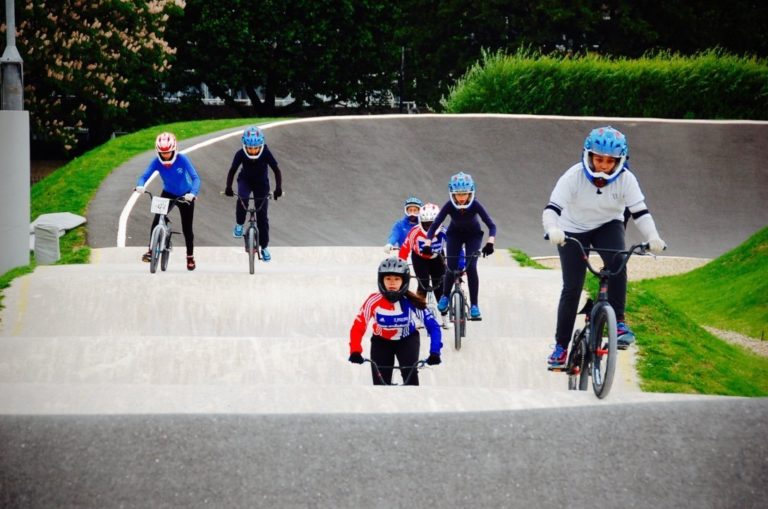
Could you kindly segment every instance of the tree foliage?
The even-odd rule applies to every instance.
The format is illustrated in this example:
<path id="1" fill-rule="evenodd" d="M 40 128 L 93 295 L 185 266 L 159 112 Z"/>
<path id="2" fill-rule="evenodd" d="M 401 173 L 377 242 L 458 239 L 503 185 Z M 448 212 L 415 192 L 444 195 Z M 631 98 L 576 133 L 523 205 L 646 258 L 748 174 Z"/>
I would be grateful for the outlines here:
<path id="1" fill-rule="evenodd" d="M 169 40 L 179 48 L 179 62 L 184 71 L 173 75 L 172 89 L 189 91 L 204 82 L 215 95 L 234 105 L 237 91 L 244 91 L 261 114 L 271 114 L 274 107 L 275 98 L 291 94 L 298 104 L 316 104 L 322 95 L 332 101 L 352 100 L 366 104 L 372 91 L 390 88 L 398 63 L 397 50 L 388 34 L 396 18 L 396 11 L 390 5 L 376 1 L 342 0 L 265 0 L 255 4 L 247 0 L 231 0 L 227 2 L 212 2 L 205 0 L 188 0 L 184 15 L 169 27 Z"/>
<path id="2" fill-rule="evenodd" d="M 184 5 L 183 0 L 27 0 L 16 14 L 17 36 L 16 43 L 24 62 L 24 90 L 25 108 L 30 111 L 31 128 L 35 137 L 58 141 L 68 151 L 75 149 L 78 142 L 77 129 L 85 127 L 92 143 L 103 141 L 117 126 L 130 124 L 132 119 L 145 115 L 160 98 L 161 84 L 170 67 L 174 50 L 162 37 L 170 13 L 179 13 Z"/>

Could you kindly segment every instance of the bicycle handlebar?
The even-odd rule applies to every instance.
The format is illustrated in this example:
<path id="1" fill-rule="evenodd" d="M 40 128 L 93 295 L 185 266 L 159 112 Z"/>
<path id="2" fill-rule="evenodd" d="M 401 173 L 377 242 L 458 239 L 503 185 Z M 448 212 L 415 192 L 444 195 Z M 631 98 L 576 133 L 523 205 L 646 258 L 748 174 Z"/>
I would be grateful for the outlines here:
<path id="1" fill-rule="evenodd" d="M 610 271 L 606 269 L 603 271 L 596 270 L 589 261 L 589 255 L 581 242 L 577 238 L 565 235 L 565 241 L 575 243 L 579 249 L 589 271 L 599 278 L 602 274 L 608 277 L 612 277 L 621 273 L 625 268 L 630 258 L 634 253 L 642 256 L 648 254 L 649 242 L 643 242 L 633 245 L 628 249 L 621 250 L 605 248 L 598 248 L 592 247 L 587 249 L 590 251 L 609 253 L 614 253 L 614 258 L 618 255 L 625 255 L 621 264 L 615 271 Z M 545 235 L 545 239 L 548 239 L 548 235 Z"/>
<path id="2" fill-rule="evenodd" d="M 177 203 L 191 203 L 191 202 L 187 200 L 182 196 L 183 197 L 171 198 L 166 198 L 172 202 Z M 154 195 L 149 191 L 145 189 L 144 194 L 148 194 L 150 197 L 150 199 L 154 198 Z"/>

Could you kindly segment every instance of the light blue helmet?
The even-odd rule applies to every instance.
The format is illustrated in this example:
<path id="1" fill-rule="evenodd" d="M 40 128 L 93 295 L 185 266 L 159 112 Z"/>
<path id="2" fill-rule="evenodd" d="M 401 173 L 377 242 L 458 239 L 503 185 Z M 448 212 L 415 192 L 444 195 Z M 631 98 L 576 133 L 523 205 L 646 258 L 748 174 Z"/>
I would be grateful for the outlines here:
<path id="1" fill-rule="evenodd" d="M 453 175 L 450 179 L 448 187 L 449 191 L 449 196 L 452 203 L 457 209 L 463 209 L 469 207 L 474 200 L 476 188 L 472 176 L 461 171 L 460 173 Z M 470 195 L 466 203 L 462 204 L 458 204 L 453 196 L 457 193 L 469 193 Z"/>
<path id="2" fill-rule="evenodd" d="M 251 159 L 258 159 L 263 152 L 263 150 L 259 150 L 258 154 L 252 155 L 248 153 L 247 148 L 262 148 L 265 142 L 263 132 L 257 126 L 250 126 L 244 130 L 242 137 L 243 150 L 246 156 Z"/>
<path id="3" fill-rule="evenodd" d="M 411 194 L 404 202 L 404 211 L 405 215 L 414 217 L 418 217 L 419 213 L 418 211 L 414 214 L 409 214 L 407 209 L 410 207 L 418 207 L 420 210 L 423 205 L 423 201 Z"/>
<path id="4" fill-rule="evenodd" d="M 626 138 L 623 133 L 612 127 L 608 126 L 593 129 L 586 138 L 584 144 L 582 157 L 583 169 L 585 176 L 594 184 L 598 187 L 603 187 L 618 178 L 625 166 L 628 155 L 628 146 Z M 590 154 L 595 154 L 613 157 L 618 160 L 613 172 L 609 175 L 601 172 L 595 172 L 591 159 Z"/>

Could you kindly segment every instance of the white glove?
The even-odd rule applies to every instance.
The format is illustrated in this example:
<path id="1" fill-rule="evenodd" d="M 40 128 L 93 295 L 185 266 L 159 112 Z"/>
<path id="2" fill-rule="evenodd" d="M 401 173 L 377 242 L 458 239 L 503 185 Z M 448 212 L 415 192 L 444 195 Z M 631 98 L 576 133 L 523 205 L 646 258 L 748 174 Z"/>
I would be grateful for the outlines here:
<path id="1" fill-rule="evenodd" d="M 649 249 L 651 252 L 656 254 L 660 253 L 666 249 L 666 244 L 661 238 L 657 237 L 652 238 L 648 239 Z"/>
<path id="2" fill-rule="evenodd" d="M 551 244 L 556 245 L 563 245 L 565 241 L 565 235 L 564 231 L 557 227 L 551 227 L 547 232 L 548 237 Z"/>
<path id="3" fill-rule="evenodd" d="M 192 202 L 195 198 L 195 195 L 191 193 L 188 193 L 184 195 L 184 199 L 188 202 Z"/>
<path id="4" fill-rule="evenodd" d="M 140 194 L 143 194 L 145 191 L 145 187 L 143 186 L 136 186 L 135 191 Z"/>
<path id="5" fill-rule="evenodd" d="M 389 254 L 392 250 L 394 246 L 391 244 L 387 243 L 384 247 L 384 250 L 386 254 Z"/>

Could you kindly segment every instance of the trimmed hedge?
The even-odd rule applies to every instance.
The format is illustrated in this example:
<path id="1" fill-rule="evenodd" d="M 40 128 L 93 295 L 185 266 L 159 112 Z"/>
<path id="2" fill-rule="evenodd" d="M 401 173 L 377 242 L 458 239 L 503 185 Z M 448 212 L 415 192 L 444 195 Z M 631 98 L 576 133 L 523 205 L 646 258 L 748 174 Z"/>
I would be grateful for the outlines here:
<path id="1" fill-rule="evenodd" d="M 712 50 L 689 57 L 672 54 L 661 54 L 638 59 L 612 58 L 590 54 L 578 57 L 545 56 L 521 49 L 514 55 L 484 52 L 481 61 L 473 65 L 442 100 L 443 106 L 448 113 L 506 113 L 584 116 L 606 116 L 705 119 L 768 119 L 768 63 L 762 58 L 732 56 L 718 50 Z"/>

